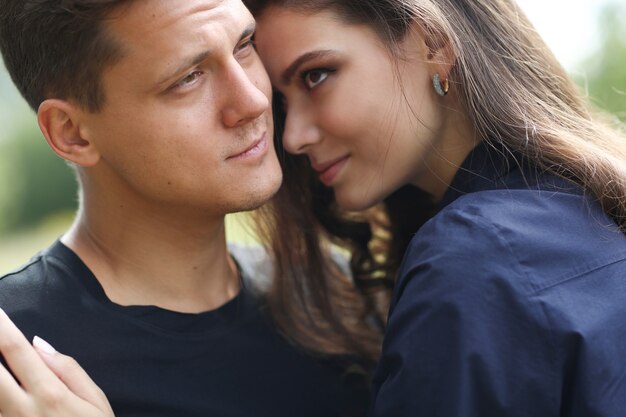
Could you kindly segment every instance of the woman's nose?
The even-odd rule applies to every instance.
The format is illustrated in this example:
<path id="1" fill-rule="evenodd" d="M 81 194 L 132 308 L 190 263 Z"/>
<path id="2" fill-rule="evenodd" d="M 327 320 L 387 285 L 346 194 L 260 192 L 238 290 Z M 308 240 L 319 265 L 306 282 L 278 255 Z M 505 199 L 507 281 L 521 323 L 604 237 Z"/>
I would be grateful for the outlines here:
<path id="1" fill-rule="evenodd" d="M 283 147 L 289 152 L 293 154 L 301 154 L 306 152 L 308 147 L 320 141 L 320 134 L 318 129 L 313 120 L 313 115 L 305 109 L 295 106 L 287 107 L 287 111 L 283 136 Z"/>

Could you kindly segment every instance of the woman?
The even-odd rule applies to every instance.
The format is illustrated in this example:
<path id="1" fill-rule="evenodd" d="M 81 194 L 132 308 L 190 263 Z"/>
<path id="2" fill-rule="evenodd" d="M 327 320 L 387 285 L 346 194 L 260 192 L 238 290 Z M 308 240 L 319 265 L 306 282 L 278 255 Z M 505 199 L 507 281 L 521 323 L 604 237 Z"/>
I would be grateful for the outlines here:
<path id="1" fill-rule="evenodd" d="M 624 344 L 626 303 L 626 158 L 623 135 L 592 116 L 569 79 L 513 2 L 505 0 L 318 0 L 251 1 L 247 3 L 258 18 L 257 45 L 285 111 L 283 147 L 295 156 L 284 155 L 285 185 L 264 218 L 265 236 L 273 245 L 277 268 L 269 303 L 278 326 L 297 343 L 319 353 L 359 353 L 375 360 L 377 353 L 377 330 L 384 326 L 390 287 L 395 284 L 382 355 L 374 380 L 372 416 L 566 416 L 619 415 L 626 400 Z M 355 286 L 343 279 L 343 274 L 326 256 L 329 243 L 349 249 Z M 54 359 L 46 356 L 46 362 L 54 369 Z"/>
<path id="2" fill-rule="evenodd" d="M 293 157 L 284 156 L 285 184 L 274 207 L 283 229 L 300 231 L 285 242 L 315 254 L 311 236 L 319 227 L 329 240 L 353 249 L 352 268 L 357 283 L 368 294 L 397 275 L 382 355 L 375 378 L 372 416 L 563 416 L 620 415 L 626 403 L 626 358 L 624 354 L 626 299 L 626 138 L 587 110 L 578 91 L 512 0 L 249 0 L 248 5 L 257 19 L 256 45 L 285 112 L 282 145 Z M 354 221 L 354 211 L 376 210 L 371 230 Z M 309 294 L 319 280 L 301 280 L 301 294 Z M 303 269 L 301 275 L 316 277 L 315 271 Z M 285 318 L 285 329 L 298 324 Z M 277 264 L 294 265 L 288 257 Z M 300 214 L 284 224 L 291 212 Z M 401 265 L 399 253 L 406 251 Z"/>

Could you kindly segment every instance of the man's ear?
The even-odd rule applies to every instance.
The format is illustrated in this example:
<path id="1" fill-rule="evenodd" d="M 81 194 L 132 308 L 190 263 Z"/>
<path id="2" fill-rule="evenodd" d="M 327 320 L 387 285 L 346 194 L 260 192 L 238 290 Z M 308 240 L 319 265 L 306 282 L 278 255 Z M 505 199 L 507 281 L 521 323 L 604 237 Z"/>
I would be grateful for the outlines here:
<path id="1" fill-rule="evenodd" d="M 40 104 L 37 114 L 38 124 L 46 140 L 55 153 L 62 158 L 79 166 L 86 167 L 94 166 L 98 162 L 100 155 L 96 147 L 84 133 L 81 124 L 81 117 L 85 111 L 72 104 L 64 100 L 54 99 L 48 99 Z"/>

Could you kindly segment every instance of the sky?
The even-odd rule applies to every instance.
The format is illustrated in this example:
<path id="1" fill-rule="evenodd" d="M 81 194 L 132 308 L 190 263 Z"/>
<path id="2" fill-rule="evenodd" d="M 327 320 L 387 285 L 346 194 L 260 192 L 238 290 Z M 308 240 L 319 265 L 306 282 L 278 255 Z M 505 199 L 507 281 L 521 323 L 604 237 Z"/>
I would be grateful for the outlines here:
<path id="1" fill-rule="evenodd" d="M 556 56 L 566 69 L 572 71 L 576 69 L 576 65 L 593 50 L 598 40 L 598 32 L 597 21 L 601 10 L 606 4 L 626 2 L 626 0 L 517 0 L 518 4 L 528 17 Z"/>

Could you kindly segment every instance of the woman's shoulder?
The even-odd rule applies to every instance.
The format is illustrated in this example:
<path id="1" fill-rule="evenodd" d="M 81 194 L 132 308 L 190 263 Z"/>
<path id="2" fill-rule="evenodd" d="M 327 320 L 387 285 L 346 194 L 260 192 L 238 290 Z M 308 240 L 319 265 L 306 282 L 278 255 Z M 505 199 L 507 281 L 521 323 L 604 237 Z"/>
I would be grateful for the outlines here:
<path id="1" fill-rule="evenodd" d="M 498 280 L 514 281 L 526 291 L 534 291 L 580 273 L 626 259 L 626 237 L 595 203 L 582 195 L 564 192 L 521 189 L 502 189 L 476 192 L 462 196 L 444 208 L 421 228 L 412 240 L 405 257 L 403 271 L 425 265 L 429 268 L 440 270 L 439 275 L 445 276 L 447 280 L 464 279 L 469 276 L 483 277 L 488 276 Z"/>
<path id="2" fill-rule="evenodd" d="M 605 214 L 597 202 L 585 195 L 554 190 L 510 189 L 495 189 L 466 194 L 445 207 L 419 230 L 422 235 L 427 234 L 435 236 L 452 233 L 467 237 L 487 245 L 493 242 L 491 235 L 496 234 L 510 245 L 533 242 L 535 245 L 543 242 L 556 248 L 563 246 L 570 248 L 580 243 L 587 251 L 593 240 L 608 245 L 625 244 L 626 240 L 613 220 Z M 488 240 L 479 240 L 482 236 Z"/>

